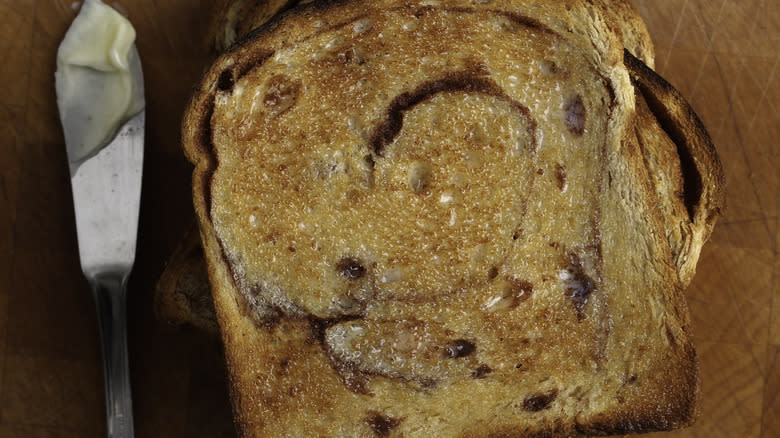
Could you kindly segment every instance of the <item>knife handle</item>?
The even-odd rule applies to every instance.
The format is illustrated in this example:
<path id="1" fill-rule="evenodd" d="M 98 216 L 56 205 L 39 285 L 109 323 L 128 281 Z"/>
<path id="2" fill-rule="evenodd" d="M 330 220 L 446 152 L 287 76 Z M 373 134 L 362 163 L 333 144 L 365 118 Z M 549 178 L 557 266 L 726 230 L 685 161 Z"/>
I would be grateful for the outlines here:
<path id="1" fill-rule="evenodd" d="M 105 272 L 96 274 L 90 281 L 93 288 L 97 308 L 104 367 L 105 396 L 107 419 L 107 437 L 112 438 L 132 438 L 134 434 L 130 380 L 128 361 L 127 344 L 126 291 L 128 272 Z"/>

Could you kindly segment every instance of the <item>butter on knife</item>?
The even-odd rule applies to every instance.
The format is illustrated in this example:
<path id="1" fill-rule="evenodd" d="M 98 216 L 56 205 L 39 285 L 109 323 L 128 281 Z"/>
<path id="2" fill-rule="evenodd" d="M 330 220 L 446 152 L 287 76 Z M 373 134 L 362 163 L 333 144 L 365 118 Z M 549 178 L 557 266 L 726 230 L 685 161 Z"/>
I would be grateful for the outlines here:
<path id="1" fill-rule="evenodd" d="M 117 11 L 97 0 L 86 0 L 65 36 L 57 52 L 57 70 L 55 74 L 57 102 L 67 144 L 69 160 L 73 166 L 93 155 L 112 140 L 120 126 L 145 108 L 142 70 L 139 56 L 134 44 L 136 33 L 131 23 Z"/>

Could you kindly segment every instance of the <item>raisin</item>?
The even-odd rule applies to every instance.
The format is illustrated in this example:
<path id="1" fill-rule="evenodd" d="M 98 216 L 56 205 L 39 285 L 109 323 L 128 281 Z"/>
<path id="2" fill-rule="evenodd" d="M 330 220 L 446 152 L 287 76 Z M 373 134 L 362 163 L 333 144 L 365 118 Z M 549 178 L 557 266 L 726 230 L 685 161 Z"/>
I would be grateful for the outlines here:
<path id="1" fill-rule="evenodd" d="M 566 168 L 562 165 L 556 162 L 556 174 L 557 186 L 562 192 L 566 186 L 566 177 L 567 179 Z"/>
<path id="2" fill-rule="evenodd" d="M 360 261 L 354 258 L 346 257 L 338 262 L 336 269 L 345 277 L 350 280 L 357 280 L 365 275 L 366 269 L 360 262 Z"/>
<path id="3" fill-rule="evenodd" d="M 468 356 L 474 352 L 476 348 L 475 344 L 469 341 L 463 339 L 459 339 L 452 342 L 446 345 L 444 351 L 446 358 L 459 358 Z"/>
<path id="4" fill-rule="evenodd" d="M 557 397 L 558 392 L 557 389 L 554 389 L 545 393 L 536 394 L 528 397 L 523 401 L 523 409 L 527 411 L 533 412 L 537 412 L 549 408 L 552 403 Z"/>
<path id="5" fill-rule="evenodd" d="M 401 420 L 386 416 L 374 411 L 371 411 L 366 419 L 371 429 L 377 436 L 384 437 L 388 436 L 394 428 L 399 425 Z"/>
<path id="6" fill-rule="evenodd" d="M 482 364 L 471 372 L 471 377 L 475 379 L 478 379 L 483 378 L 488 374 L 492 372 L 492 370 L 488 365 Z"/>
<path id="7" fill-rule="evenodd" d="M 570 263 L 566 270 L 566 279 L 564 285 L 566 295 L 571 301 L 575 308 L 579 320 L 583 320 L 585 316 L 585 309 L 591 294 L 596 290 L 596 284 L 594 280 L 585 273 L 580 258 L 574 254 L 570 254 Z"/>
<path id="8" fill-rule="evenodd" d="M 565 123 L 570 132 L 576 136 L 582 136 L 584 132 L 585 126 L 586 111 L 581 96 L 577 95 L 576 97 L 570 99 L 565 106 Z"/>
<path id="9" fill-rule="evenodd" d="M 271 116 L 275 116 L 286 111 L 296 103 L 300 87 L 300 83 L 292 81 L 288 78 L 282 75 L 275 75 L 269 81 L 267 90 L 263 100 L 263 102 L 269 110 Z"/>

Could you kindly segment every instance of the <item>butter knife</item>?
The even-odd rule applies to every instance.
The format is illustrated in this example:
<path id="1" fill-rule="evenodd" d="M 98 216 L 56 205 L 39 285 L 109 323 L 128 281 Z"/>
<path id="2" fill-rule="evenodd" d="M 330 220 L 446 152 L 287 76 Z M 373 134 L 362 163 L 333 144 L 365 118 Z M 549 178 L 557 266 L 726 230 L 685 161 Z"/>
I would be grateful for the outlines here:
<path id="1" fill-rule="evenodd" d="M 142 177 L 145 121 L 143 72 L 135 43 L 135 30 L 126 18 L 99 0 L 85 0 L 58 49 L 55 77 L 58 106 L 67 148 L 81 268 L 92 289 L 96 305 L 103 358 L 108 437 L 116 438 L 132 438 L 134 433 L 127 345 L 127 283 L 135 258 Z"/>
<path id="2" fill-rule="evenodd" d="M 84 274 L 92 288 L 97 307 L 103 357 L 108 437 L 133 437 L 133 420 L 127 348 L 127 323 L 126 313 L 127 281 L 134 263 L 141 189 L 143 158 L 145 112 L 141 112 L 121 127 L 115 139 L 99 152 L 71 169 L 71 181 L 81 266 Z"/>
<path id="3" fill-rule="evenodd" d="M 126 303 L 128 278 L 134 263 L 135 256 L 142 174 L 145 112 L 141 112 L 121 127 L 115 139 L 98 153 L 72 169 L 71 180 L 81 267 L 93 290 L 97 308 L 104 364 L 105 391 L 108 437 L 133 437 L 132 409 L 127 347 Z"/>

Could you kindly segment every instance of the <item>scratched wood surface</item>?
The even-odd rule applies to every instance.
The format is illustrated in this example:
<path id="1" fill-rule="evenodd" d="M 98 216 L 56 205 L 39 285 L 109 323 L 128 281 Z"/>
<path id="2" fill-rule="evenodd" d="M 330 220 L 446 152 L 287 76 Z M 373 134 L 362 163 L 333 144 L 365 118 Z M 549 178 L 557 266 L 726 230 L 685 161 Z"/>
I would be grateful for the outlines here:
<path id="1" fill-rule="evenodd" d="M 741 437 L 768 438 L 780 436 L 780 299 L 778 285 L 780 231 L 778 209 L 780 198 L 780 81 L 776 70 L 780 59 L 780 6 L 776 0 L 634 0 L 649 27 L 657 49 L 657 69 L 688 98 L 709 129 L 723 160 L 728 182 L 727 209 L 702 255 L 696 278 L 687 294 L 702 368 L 703 391 L 702 416 L 695 427 L 652 437 Z M 87 284 L 80 274 L 64 145 L 56 111 L 53 81 L 56 47 L 75 13 L 70 0 L 0 0 L 0 437 L 105 437 L 102 373 L 94 308 Z M 202 35 L 210 0 L 124 0 L 118 2 L 138 29 L 138 44 L 145 70 L 147 93 L 147 145 L 137 264 L 130 285 L 130 347 L 137 436 L 142 437 L 234 437 L 219 343 L 195 330 L 170 327 L 155 321 L 152 309 L 153 288 L 167 258 L 190 221 L 189 171 L 179 149 L 178 123 L 190 89 L 207 61 Z"/>

